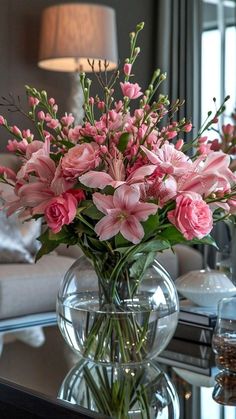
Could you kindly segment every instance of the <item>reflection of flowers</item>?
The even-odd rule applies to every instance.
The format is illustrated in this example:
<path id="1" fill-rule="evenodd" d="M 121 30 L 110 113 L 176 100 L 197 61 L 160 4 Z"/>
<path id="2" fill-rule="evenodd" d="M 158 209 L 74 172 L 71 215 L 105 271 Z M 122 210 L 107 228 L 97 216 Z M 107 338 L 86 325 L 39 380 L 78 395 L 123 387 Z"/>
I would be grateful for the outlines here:
<path id="1" fill-rule="evenodd" d="M 65 378 L 61 386 L 59 393 L 59 399 L 69 402 L 110 417 L 123 419 L 131 417 L 141 417 L 144 419 L 162 417 L 175 418 L 179 417 L 179 402 L 175 387 L 167 375 L 156 362 L 126 366 L 110 366 L 96 364 L 83 359 L 71 369 Z"/>

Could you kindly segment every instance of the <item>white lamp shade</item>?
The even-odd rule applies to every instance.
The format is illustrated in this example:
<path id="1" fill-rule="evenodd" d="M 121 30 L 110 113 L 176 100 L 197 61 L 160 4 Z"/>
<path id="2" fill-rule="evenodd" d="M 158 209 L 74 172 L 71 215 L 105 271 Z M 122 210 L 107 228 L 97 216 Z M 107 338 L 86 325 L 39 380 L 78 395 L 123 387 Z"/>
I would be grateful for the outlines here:
<path id="1" fill-rule="evenodd" d="M 87 59 L 94 60 L 95 71 L 99 71 L 99 60 L 103 62 L 106 60 L 110 63 L 108 70 L 114 70 L 117 66 L 117 47 L 116 30 L 115 11 L 110 7 L 91 4 L 82 4 L 73 3 L 52 6 L 43 10 L 41 29 L 39 57 L 38 67 L 49 70 L 71 72 L 78 71 L 92 72 L 91 68 L 88 63 Z"/>

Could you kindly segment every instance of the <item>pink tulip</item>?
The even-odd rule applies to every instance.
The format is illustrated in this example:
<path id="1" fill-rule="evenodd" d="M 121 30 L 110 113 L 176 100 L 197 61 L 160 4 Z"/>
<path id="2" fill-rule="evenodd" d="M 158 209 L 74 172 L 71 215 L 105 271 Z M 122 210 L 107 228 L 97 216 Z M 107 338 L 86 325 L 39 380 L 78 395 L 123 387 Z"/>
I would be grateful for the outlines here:
<path id="1" fill-rule="evenodd" d="M 144 235 L 144 231 L 140 221 L 144 221 L 148 219 L 149 215 L 157 213 L 158 206 L 151 203 L 140 203 L 140 194 L 139 189 L 133 186 L 123 185 L 116 189 L 113 195 L 105 195 L 98 193 L 93 193 L 93 202 L 98 209 L 106 215 L 95 225 L 95 231 L 98 235 L 100 240 L 107 240 L 114 236 L 120 232 L 125 239 L 135 244 L 139 243 L 142 239 Z"/>
<path id="2" fill-rule="evenodd" d="M 139 97 L 143 94 L 140 90 L 141 90 L 141 87 L 136 83 L 132 84 L 134 83 L 127 82 L 123 83 L 121 81 L 120 85 L 122 90 L 123 96 L 127 97 L 130 99 L 135 99 Z"/>
<path id="3" fill-rule="evenodd" d="M 212 212 L 209 207 L 202 198 L 199 194 L 192 192 L 187 192 L 180 195 L 176 198 L 176 208 L 173 210 L 168 212 L 167 215 L 169 220 L 183 235 L 187 240 L 191 240 L 195 238 L 200 239 L 209 234 L 213 226 Z"/>

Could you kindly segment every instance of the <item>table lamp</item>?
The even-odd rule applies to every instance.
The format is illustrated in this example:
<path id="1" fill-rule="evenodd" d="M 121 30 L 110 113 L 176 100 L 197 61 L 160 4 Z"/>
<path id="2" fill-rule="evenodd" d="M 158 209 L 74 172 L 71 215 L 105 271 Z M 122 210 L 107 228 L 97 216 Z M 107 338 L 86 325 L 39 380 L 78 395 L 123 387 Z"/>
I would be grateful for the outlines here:
<path id="1" fill-rule="evenodd" d="M 68 3 L 49 7 L 44 10 L 42 16 L 38 67 L 45 69 L 55 71 L 70 72 L 73 74 L 74 84 L 72 91 L 72 98 L 74 103 L 70 108 L 78 114 L 78 101 L 83 99 L 79 79 L 79 72 L 91 72 L 92 70 L 87 60 L 94 61 L 94 70 L 99 72 L 99 61 L 103 70 L 105 60 L 109 62 L 108 70 L 114 70 L 117 66 L 117 47 L 116 30 L 115 11 L 111 8 L 106 6 L 100 5 L 80 3 Z"/>

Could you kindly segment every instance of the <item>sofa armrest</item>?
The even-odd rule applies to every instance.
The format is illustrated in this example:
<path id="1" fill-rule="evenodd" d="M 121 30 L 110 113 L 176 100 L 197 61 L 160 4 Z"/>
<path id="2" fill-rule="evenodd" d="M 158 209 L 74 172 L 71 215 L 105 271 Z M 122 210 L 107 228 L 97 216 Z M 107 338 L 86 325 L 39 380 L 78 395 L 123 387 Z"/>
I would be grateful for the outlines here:
<path id="1" fill-rule="evenodd" d="M 60 255 L 70 257 L 75 259 L 79 258 L 82 254 L 82 252 L 79 246 L 74 245 L 68 247 L 67 245 L 63 244 L 61 244 L 56 250 L 57 254 Z"/>

